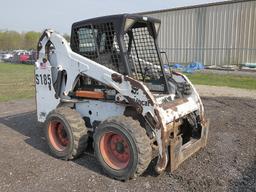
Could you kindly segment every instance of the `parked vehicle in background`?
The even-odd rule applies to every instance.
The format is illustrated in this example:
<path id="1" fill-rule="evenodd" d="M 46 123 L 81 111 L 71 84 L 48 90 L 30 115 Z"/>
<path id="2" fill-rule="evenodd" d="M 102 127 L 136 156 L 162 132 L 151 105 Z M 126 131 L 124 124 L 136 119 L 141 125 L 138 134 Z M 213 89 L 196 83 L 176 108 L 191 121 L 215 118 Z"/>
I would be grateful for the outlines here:
<path id="1" fill-rule="evenodd" d="M 29 60 L 29 56 L 30 58 L 29 54 L 21 54 L 19 57 L 19 61 L 22 63 L 27 63 Z"/>
<path id="2" fill-rule="evenodd" d="M 29 59 L 29 52 L 25 51 L 15 51 L 12 59 L 11 62 L 18 63 L 27 63 Z"/>
<path id="3" fill-rule="evenodd" d="M 9 53 L 6 53 L 2 55 L 2 60 L 7 62 L 11 61 L 12 57 L 13 59 L 13 54 Z"/>
<path id="4" fill-rule="evenodd" d="M 4 52 L 2 56 L 2 60 L 5 62 L 19 63 L 26 62 L 27 58 L 26 54 L 29 53 L 25 50 L 14 50 L 12 51 Z"/>
<path id="5" fill-rule="evenodd" d="M 31 64 L 35 62 L 36 58 L 36 51 L 30 50 L 32 51 L 19 51 L 21 50 L 17 51 L 16 52 L 14 55 L 12 62 L 17 63 L 29 63 Z"/>
<path id="6" fill-rule="evenodd" d="M 34 64 L 36 60 L 37 56 L 37 52 L 33 50 L 28 51 L 26 50 L 13 50 L 8 52 L 4 51 L 0 52 L 0 61 L 8 62 L 13 63 L 19 63 Z"/>

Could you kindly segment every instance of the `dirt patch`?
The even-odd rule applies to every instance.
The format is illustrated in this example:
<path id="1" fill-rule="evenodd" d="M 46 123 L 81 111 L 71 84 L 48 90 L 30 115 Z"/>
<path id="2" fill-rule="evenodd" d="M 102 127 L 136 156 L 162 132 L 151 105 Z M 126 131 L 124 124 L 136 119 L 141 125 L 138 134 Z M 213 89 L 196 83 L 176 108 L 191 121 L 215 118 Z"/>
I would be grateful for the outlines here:
<path id="1" fill-rule="evenodd" d="M 234 88 L 226 87 L 213 86 L 203 85 L 197 85 L 195 86 L 198 91 L 200 95 L 200 96 L 211 97 L 228 97 L 249 98 L 256 99 L 256 90 L 251 90 Z"/>
<path id="2" fill-rule="evenodd" d="M 162 175 L 157 177 L 154 173 L 153 169 L 156 162 L 153 161 L 146 172 L 141 177 L 125 182 L 126 183 L 113 180 L 104 175 L 103 171 L 94 157 L 90 154 L 85 154 L 78 160 L 66 162 L 51 157 L 43 136 L 42 125 L 36 122 L 35 106 L 33 100 L 28 100 L 11 103 L 0 103 L 0 187 L 0 191 L 113 191 L 256 191 L 256 120 L 255 116 L 256 112 L 256 100 L 245 98 L 211 97 L 204 97 L 203 101 L 205 105 L 208 116 L 211 120 L 209 137 L 209 141 L 207 147 L 191 157 L 186 161 L 172 174 L 166 172 Z M 13 112 L 8 109 L 8 105 L 14 105 Z M 9 110 L 8 114 L 5 110 Z"/>

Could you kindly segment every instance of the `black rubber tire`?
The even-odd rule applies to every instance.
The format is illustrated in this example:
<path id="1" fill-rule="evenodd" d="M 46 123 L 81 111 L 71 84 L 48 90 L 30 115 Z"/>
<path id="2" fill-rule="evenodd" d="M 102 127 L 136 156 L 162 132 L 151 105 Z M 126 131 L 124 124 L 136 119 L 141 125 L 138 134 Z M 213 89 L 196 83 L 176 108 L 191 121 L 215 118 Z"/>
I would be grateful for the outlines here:
<path id="1" fill-rule="evenodd" d="M 94 134 L 94 145 L 95 155 L 99 162 L 102 166 L 107 175 L 118 180 L 127 180 L 138 176 L 142 174 L 147 168 L 152 159 L 152 148 L 150 144 L 150 140 L 147 135 L 145 129 L 141 127 L 139 121 L 134 120 L 130 117 L 122 116 L 116 116 L 118 117 L 113 117 L 106 120 L 99 125 Z M 100 140 L 103 135 L 109 131 L 118 133 L 125 137 L 129 143 L 131 151 L 131 158 L 128 165 L 124 169 L 118 170 L 112 168 L 105 162 L 100 150 Z"/>
<path id="2" fill-rule="evenodd" d="M 83 153 L 87 146 L 87 142 L 88 138 L 87 131 L 84 120 L 83 120 L 78 112 L 68 107 L 59 107 L 48 114 L 45 124 L 45 134 L 47 143 L 50 149 L 51 154 L 55 157 L 60 159 L 67 160 L 71 160 L 75 158 L 76 158 Z M 54 120 L 57 120 L 62 122 L 68 138 L 69 139 L 69 143 L 65 150 L 64 151 L 60 151 L 55 148 L 52 144 L 49 138 L 49 133 L 48 131 L 50 122 Z"/>

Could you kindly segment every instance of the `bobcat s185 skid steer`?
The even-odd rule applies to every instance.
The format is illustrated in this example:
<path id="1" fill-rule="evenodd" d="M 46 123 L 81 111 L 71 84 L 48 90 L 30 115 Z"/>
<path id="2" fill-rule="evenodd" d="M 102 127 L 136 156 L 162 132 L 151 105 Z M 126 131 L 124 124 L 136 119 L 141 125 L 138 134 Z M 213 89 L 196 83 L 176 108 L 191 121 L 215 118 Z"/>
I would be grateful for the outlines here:
<path id="1" fill-rule="evenodd" d="M 92 138 L 95 155 L 105 171 L 110 177 L 120 180 L 125 180 L 138 176 L 144 172 L 153 158 L 153 151 L 157 152 L 158 160 L 154 170 L 160 174 L 166 169 L 173 171 L 187 158 L 206 145 L 208 130 L 208 122 L 204 113 L 204 108 L 198 93 L 187 77 L 182 74 L 164 68 L 157 42 L 157 38 L 160 27 L 160 21 L 153 18 L 129 14 L 123 14 L 96 18 L 82 21 L 72 24 L 71 45 L 60 35 L 51 30 L 44 30 L 38 44 L 38 59 L 35 64 L 35 73 L 37 112 L 38 121 L 45 123 L 45 134 L 51 153 L 58 158 L 68 160 L 78 157 L 86 149 L 88 138 Z"/>

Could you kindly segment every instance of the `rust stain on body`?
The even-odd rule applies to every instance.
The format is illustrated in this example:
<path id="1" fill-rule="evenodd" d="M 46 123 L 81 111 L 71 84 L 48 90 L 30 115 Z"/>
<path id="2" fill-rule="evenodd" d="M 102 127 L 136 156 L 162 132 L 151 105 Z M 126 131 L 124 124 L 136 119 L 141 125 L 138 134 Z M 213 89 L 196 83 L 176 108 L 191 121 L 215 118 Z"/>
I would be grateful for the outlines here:
<path id="1" fill-rule="evenodd" d="M 177 99 L 171 102 L 165 103 L 160 104 L 160 107 L 164 109 L 164 110 L 171 109 L 175 111 L 177 111 L 177 107 L 175 107 L 184 103 L 188 102 L 188 99 L 184 98 L 180 98 L 182 99 Z"/>
<path id="2" fill-rule="evenodd" d="M 122 82 L 122 76 L 116 73 L 113 73 L 111 76 L 112 80 L 116 82 L 121 84 Z"/>

